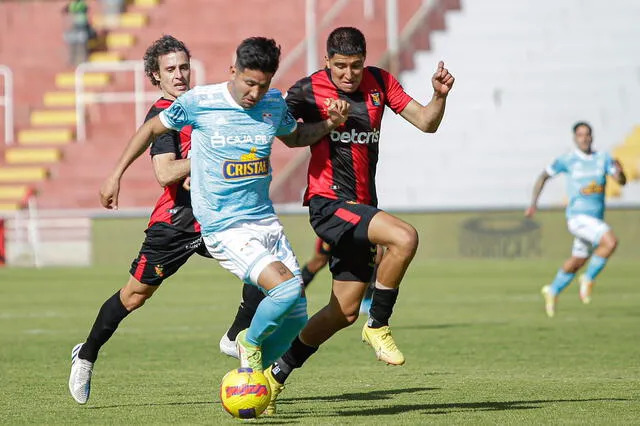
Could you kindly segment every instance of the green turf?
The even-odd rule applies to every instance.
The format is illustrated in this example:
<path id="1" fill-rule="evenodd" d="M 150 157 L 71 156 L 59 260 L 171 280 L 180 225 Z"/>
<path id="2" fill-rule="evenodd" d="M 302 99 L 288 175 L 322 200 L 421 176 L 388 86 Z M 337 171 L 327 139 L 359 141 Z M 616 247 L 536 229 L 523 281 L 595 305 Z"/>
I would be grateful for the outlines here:
<path id="1" fill-rule="evenodd" d="M 591 306 L 580 305 L 575 284 L 561 298 L 558 315 L 553 321 L 545 317 L 538 288 L 553 275 L 557 261 L 466 261 L 430 262 L 419 258 L 406 278 L 393 321 L 394 334 L 408 361 L 404 368 L 387 367 L 376 361 L 371 350 L 359 341 L 362 322 L 332 338 L 290 381 L 279 406 L 280 416 L 258 420 L 262 423 L 357 424 L 637 424 L 640 420 L 639 388 L 640 378 L 640 291 L 638 287 L 639 265 L 614 259 L 603 275 Z M 230 275 L 212 264 L 195 262 L 170 281 L 141 310 L 130 316 L 103 350 L 95 370 L 91 400 L 87 406 L 78 406 L 67 393 L 70 348 L 85 337 L 100 305 L 126 278 L 126 266 L 79 269 L 0 269 L 0 423 L 119 423 L 238 423 L 221 410 L 216 387 L 224 373 L 236 366 L 236 361 L 218 354 L 217 343 L 235 312 L 240 287 Z M 310 311 L 315 312 L 328 298 L 328 273 L 321 273 L 310 289 Z"/>

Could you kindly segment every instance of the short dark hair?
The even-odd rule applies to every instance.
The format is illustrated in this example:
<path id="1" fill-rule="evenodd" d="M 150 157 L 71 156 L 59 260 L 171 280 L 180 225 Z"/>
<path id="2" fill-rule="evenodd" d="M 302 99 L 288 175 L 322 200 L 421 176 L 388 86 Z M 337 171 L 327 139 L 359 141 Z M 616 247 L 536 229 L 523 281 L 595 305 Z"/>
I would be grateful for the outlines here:
<path id="1" fill-rule="evenodd" d="M 362 32 L 356 28 L 352 27 L 338 27 L 331 32 L 327 39 L 326 45 L 327 55 L 330 58 L 336 54 L 340 54 L 346 56 L 362 55 L 366 57 L 366 40 Z"/>
<path id="2" fill-rule="evenodd" d="M 163 35 L 162 37 L 151 44 L 146 51 L 143 58 L 145 73 L 154 86 L 159 86 L 159 82 L 154 77 L 153 73 L 159 73 L 159 57 L 170 53 L 184 51 L 189 60 L 191 56 L 189 51 L 183 42 L 170 35 Z"/>
<path id="3" fill-rule="evenodd" d="M 279 45 L 277 45 L 274 39 L 263 37 L 253 37 L 243 40 L 236 50 L 236 58 L 235 65 L 237 69 L 241 71 L 245 69 L 257 70 L 262 72 L 275 74 L 279 66 L 281 50 Z"/>
<path id="4" fill-rule="evenodd" d="M 588 128 L 590 134 L 592 134 L 592 127 L 587 122 L 581 121 L 574 124 L 573 129 L 574 134 L 577 132 L 578 128 L 584 126 Z"/>

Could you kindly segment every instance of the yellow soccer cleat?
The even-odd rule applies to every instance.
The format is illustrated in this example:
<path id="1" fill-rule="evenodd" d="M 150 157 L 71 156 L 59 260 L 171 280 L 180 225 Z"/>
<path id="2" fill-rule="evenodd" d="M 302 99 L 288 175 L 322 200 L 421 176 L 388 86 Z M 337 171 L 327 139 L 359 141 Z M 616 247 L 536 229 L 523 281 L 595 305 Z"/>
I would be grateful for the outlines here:
<path id="1" fill-rule="evenodd" d="M 266 415 L 276 415 L 276 400 L 280 393 L 284 390 L 285 386 L 284 384 L 280 384 L 275 378 L 272 373 L 272 368 L 271 366 L 266 370 L 264 371 L 264 375 L 269 383 L 271 391 L 271 398 L 269 404 L 263 414 Z"/>
<path id="2" fill-rule="evenodd" d="M 404 356 L 397 346 L 391 334 L 390 326 L 384 326 L 380 328 L 372 328 L 365 324 L 362 331 L 362 341 L 370 345 L 374 350 L 378 359 L 390 365 L 402 365 L 406 362 Z"/>
<path id="3" fill-rule="evenodd" d="M 546 313 L 549 318 L 553 318 L 555 314 L 555 309 L 557 298 L 557 296 L 552 294 L 551 288 L 549 285 L 542 287 L 541 292 L 545 301 L 545 307 Z"/>
<path id="4" fill-rule="evenodd" d="M 236 336 L 236 343 L 241 364 L 241 368 L 250 368 L 256 371 L 263 371 L 262 362 L 262 357 L 261 348 L 246 341 L 246 336 L 247 330 L 243 330 Z"/>
<path id="5" fill-rule="evenodd" d="M 584 274 L 580 276 L 579 282 L 580 280 L 579 294 L 581 301 L 585 304 L 589 304 L 591 301 L 591 297 L 593 286 L 596 282 L 590 281 Z"/>

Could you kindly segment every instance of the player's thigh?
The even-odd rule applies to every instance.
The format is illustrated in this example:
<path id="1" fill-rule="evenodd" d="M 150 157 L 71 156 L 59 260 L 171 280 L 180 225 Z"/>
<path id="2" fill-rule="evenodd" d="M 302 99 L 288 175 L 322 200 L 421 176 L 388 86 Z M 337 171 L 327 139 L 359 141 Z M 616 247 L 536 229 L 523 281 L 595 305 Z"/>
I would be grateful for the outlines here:
<path id="1" fill-rule="evenodd" d="M 267 229 L 269 233 L 269 249 L 272 255 L 274 255 L 280 262 L 286 266 L 293 275 L 300 275 L 300 266 L 290 243 L 284 232 L 284 228 L 278 220 L 276 220 L 270 224 Z"/>
<path id="2" fill-rule="evenodd" d="M 593 247 L 589 241 L 581 238 L 575 237 L 572 244 L 571 254 L 572 258 L 587 259 L 591 254 L 593 250 Z"/>
<path id="3" fill-rule="evenodd" d="M 202 243 L 200 234 L 184 232 L 165 224 L 154 224 L 145 231 L 146 237 L 137 256 L 131 263 L 130 274 L 134 281 L 148 286 L 157 286 L 174 274 L 186 263 L 189 258 L 199 250 Z"/>
<path id="4" fill-rule="evenodd" d="M 577 238 L 586 241 L 594 248 L 598 246 L 603 235 L 610 231 L 610 227 L 603 221 L 597 218 L 584 215 L 578 215 L 570 218 L 568 221 L 568 228 L 571 234 Z"/>
<path id="5" fill-rule="evenodd" d="M 243 281 L 255 285 L 260 286 L 259 278 L 264 271 L 267 275 L 262 281 L 279 283 L 294 276 L 291 267 L 299 273 L 299 268 L 292 254 L 288 254 L 283 244 L 281 258 L 272 252 L 272 246 L 277 246 L 277 241 L 272 241 L 272 229 L 267 225 L 260 223 L 245 223 L 220 232 L 203 235 L 204 242 L 212 257 L 218 261 L 222 267 L 226 269 Z M 272 286 L 268 284 L 262 288 L 269 290 Z"/>
<path id="6" fill-rule="evenodd" d="M 369 240 L 373 243 L 388 247 L 395 246 L 401 244 L 408 244 L 412 246 L 417 246 L 418 238 L 417 232 L 413 226 L 402 220 L 384 211 L 380 211 L 373 217 L 369 226 L 368 233 Z"/>

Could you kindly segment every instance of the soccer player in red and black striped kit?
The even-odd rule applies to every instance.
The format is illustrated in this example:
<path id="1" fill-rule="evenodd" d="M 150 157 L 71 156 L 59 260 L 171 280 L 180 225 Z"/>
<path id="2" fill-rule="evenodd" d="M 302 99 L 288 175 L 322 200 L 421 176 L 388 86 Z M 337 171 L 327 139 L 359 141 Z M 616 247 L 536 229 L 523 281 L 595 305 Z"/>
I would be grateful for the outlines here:
<path id="1" fill-rule="evenodd" d="M 378 155 L 378 146 L 383 109 L 387 106 L 423 132 L 433 133 L 437 130 L 444 115 L 446 100 L 455 80 L 441 61 L 431 81 L 434 90 L 431 101 L 425 106 L 412 99 L 393 76 L 383 69 L 364 65 L 366 54 L 366 42 L 363 34 L 356 28 L 343 27 L 333 30 L 327 41 L 326 68 L 298 81 L 288 92 L 286 99 L 293 116 L 308 123 L 326 119 L 326 106 L 334 99 L 345 99 L 352 105 L 348 120 L 312 147 L 304 204 L 309 206 L 311 224 L 318 236 L 332 247 L 330 267 L 333 277 L 332 293 L 329 303 L 312 317 L 286 353 L 264 372 L 272 387 L 272 399 L 268 413 L 275 413 L 275 401 L 292 369 L 298 368 L 327 340 L 338 331 L 354 323 L 358 316 L 360 302 L 373 272 L 376 244 L 387 248 L 378 268 L 370 316 L 362 331 L 362 338 L 374 348 L 377 358 L 391 365 L 402 365 L 406 360 L 392 339 L 389 320 L 398 295 L 398 287 L 417 249 L 419 235 L 411 225 L 377 208 L 375 177 Z"/>
<path id="2" fill-rule="evenodd" d="M 72 368 L 69 383 L 70 393 L 79 404 L 85 404 L 89 398 L 92 370 L 100 349 L 110 338 L 122 320 L 130 313 L 144 304 L 154 293 L 165 279 L 171 276 L 194 254 L 211 257 L 205 247 L 200 234 L 200 228 L 192 212 L 190 195 L 183 185 L 190 172 L 190 162 L 188 155 L 191 145 L 191 128 L 185 128 L 180 132 L 170 131 L 153 140 L 150 151 L 157 181 L 164 189 L 151 215 L 144 242 L 137 257 L 132 263 L 128 282 L 103 304 L 85 342 L 74 347 L 72 353 Z M 151 119 L 170 106 L 175 99 L 190 88 L 190 52 L 182 42 L 166 34 L 147 49 L 144 58 L 145 71 L 153 85 L 161 88 L 162 96 L 151 108 L 145 120 Z M 149 146 L 148 142 L 141 146 L 127 145 L 113 173 L 103 184 L 100 193 L 102 205 L 107 209 L 118 208 L 118 197 L 120 180 L 125 171 Z"/>

